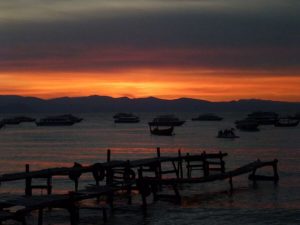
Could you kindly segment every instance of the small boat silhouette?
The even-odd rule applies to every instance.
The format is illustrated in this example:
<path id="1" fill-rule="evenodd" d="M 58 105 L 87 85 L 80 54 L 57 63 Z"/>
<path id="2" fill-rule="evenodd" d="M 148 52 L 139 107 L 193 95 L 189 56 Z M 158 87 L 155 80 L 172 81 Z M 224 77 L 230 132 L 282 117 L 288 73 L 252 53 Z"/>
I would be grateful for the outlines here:
<path id="1" fill-rule="evenodd" d="M 172 136 L 173 134 L 174 128 L 173 126 L 169 128 L 161 129 L 158 128 L 158 126 L 155 126 L 154 129 L 151 125 L 150 128 L 150 133 L 154 135 L 163 136 Z"/>
<path id="2" fill-rule="evenodd" d="M 139 123 L 140 121 L 139 117 L 133 114 L 129 113 L 119 113 L 115 115 L 114 116 L 114 122 L 117 123 Z"/>

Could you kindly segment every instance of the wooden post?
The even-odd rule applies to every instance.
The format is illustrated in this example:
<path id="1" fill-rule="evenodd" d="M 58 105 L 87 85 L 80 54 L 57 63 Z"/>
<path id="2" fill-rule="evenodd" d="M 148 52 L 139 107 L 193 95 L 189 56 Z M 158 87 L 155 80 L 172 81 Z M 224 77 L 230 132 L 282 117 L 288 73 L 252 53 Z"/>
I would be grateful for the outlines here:
<path id="1" fill-rule="evenodd" d="M 277 167 L 278 161 L 279 160 L 275 159 L 273 165 L 274 180 L 275 185 L 278 181 L 279 179 L 278 171 Z"/>
<path id="2" fill-rule="evenodd" d="M 147 212 L 147 203 L 146 194 L 145 194 L 142 186 L 143 184 L 143 180 L 142 182 L 143 176 L 142 172 L 142 168 L 141 166 L 138 170 L 138 184 L 140 185 L 139 189 L 140 187 L 140 192 L 142 199 L 142 205 L 143 213 L 146 214 Z"/>
<path id="3" fill-rule="evenodd" d="M 111 150 L 109 148 L 107 151 L 107 162 L 110 162 L 111 160 Z"/>
<path id="4" fill-rule="evenodd" d="M 159 159 L 161 155 L 160 152 L 160 147 L 157 147 L 157 156 Z"/>
<path id="5" fill-rule="evenodd" d="M 111 170 L 112 169 L 108 168 L 106 170 L 106 185 L 109 185 L 110 183 Z M 107 151 L 107 162 L 110 162 L 111 160 L 111 151 L 109 148 Z"/>
<path id="6" fill-rule="evenodd" d="M 209 176 L 209 164 L 207 160 L 206 152 L 204 150 L 203 155 L 203 169 L 204 175 L 205 177 Z"/>
<path id="7" fill-rule="evenodd" d="M 124 179 L 125 177 L 124 183 L 125 181 L 125 185 L 127 185 L 127 189 L 128 203 L 130 206 L 132 203 L 132 198 L 131 193 L 132 195 L 131 191 L 132 193 L 132 187 L 130 181 L 131 183 L 130 170 L 130 162 L 128 159 L 125 166 L 125 175 Z"/>
<path id="8" fill-rule="evenodd" d="M 224 173 L 225 173 L 225 161 L 223 159 L 223 155 L 221 150 L 219 153 L 220 154 L 220 158 L 221 172 Z"/>
<path id="9" fill-rule="evenodd" d="M 161 163 L 162 162 L 158 161 L 157 168 L 156 167 L 157 173 L 157 177 L 159 180 L 160 182 L 162 178 L 162 170 Z M 160 150 L 160 147 L 157 147 L 157 157 L 159 161 L 161 156 Z M 162 188 L 162 185 L 159 184 L 159 189 L 161 192 Z"/>
<path id="10" fill-rule="evenodd" d="M 79 216 L 79 212 L 76 208 L 74 204 L 74 202 L 72 202 L 69 208 L 68 209 L 68 210 L 70 214 L 70 224 L 72 225 L 76 225 L 78 224 Z"/>
<path id="11" fill-rule="evenodd" d="M 50 195 L 52 194 L 52 177 L 50 176 L 48 177 L 47 178 L 47 194 Z"/>
<path id="12" fill-rule="evenodd" d="M 188 152 L 186 155 L 187 169 L 187 178 L 191 178 L 191 172 L 190 163 L 189 156 L 190 156 Z"/>
<path id="13" fill-rule="evenodd" d="M 109 166 L 106 170 L 106 185 L 111 185 L 113 181 L 113 171 Z M 107 199 L 107 203 L 109 204 L 112 211 L 114 210 L 114 203 L 113 205 L 114 197 L 114 192 L 112 191 L 108 193 Z M 107 151 L 107 162 L 110 162 L 111 160 L 111 151 L 109 148 Z"/>
<path id="14" fill-rule="evenodd" d="M 32 190 L 31 186 L 32 180 L 30 177 L 26 177 L 25 182 L 25 195 L 28 196 L 32 196 Z M 30 168 L 29 164 L 26 164 L 25 167 L 25 172 L 28 173 L 30 172 Z"/>
<path id="15" fill-rule="evenodd" d="M 183 174 L 182 159 L 181 151 L 179 148 L 178 153 L 178 167 L 181 180 L 183 178 Z"/>
<path id="16" fill-rule="evenodd" d="M 178 165 L 177 168 L 174 160 L 172 160 L 172 164 L 175 171 L 176 177 L 178 180 L 180 175 L 179 174 L 179 169 Z"/>

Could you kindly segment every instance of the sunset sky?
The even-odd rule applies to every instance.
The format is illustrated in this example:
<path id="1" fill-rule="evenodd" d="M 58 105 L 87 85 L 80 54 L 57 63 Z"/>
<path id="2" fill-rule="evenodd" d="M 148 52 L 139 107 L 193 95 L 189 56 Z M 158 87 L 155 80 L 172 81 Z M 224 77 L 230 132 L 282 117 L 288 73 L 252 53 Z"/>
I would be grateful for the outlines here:
<path id="1" fill-rule="evenodd" d="M 71 96 L 105 95 L 115 97 L 126 96 L 132 98 L 152 96 L 167 99 L 186 97 L 216 101 L 256 98 L 289 101 L 300 101 L 300 0 L 294 0 L 156 0 L 10 0 L 0 2 L 0 95 L 19 95 L 46 98 Z"/>

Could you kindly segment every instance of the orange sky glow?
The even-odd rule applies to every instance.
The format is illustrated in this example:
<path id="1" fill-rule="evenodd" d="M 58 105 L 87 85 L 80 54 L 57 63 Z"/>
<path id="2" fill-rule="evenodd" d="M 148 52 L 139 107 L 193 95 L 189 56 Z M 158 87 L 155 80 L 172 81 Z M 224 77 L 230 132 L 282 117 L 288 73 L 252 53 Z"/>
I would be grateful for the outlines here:
<path id="1" fill-rule="evenodd" d="M 300 77 L 291 75 L 281 76 L 266 74 L 252 74 L 245 76 L 237 72 L 227 71 L 201 70 L 183 70 L 161 69 L 157 70 L 153 69 L 142 69 L 133 70 L 116 72 L 35 72 L 31 73 L 27 72 L 10 72 L 0 73 L 1 85 L 0 95 L 12 95 L 33 96 L 47 99 L 65 96 L 73 97 L 78 96 L 101 95 L 116 97 L 123 97 L 136 98 L 152 96 L 165 99 L 172 99 L 184 97 L 214 101 L 224 101 L 254 98 L 296 102 L 300 100 L 299 92 L 300 90 Z"/>

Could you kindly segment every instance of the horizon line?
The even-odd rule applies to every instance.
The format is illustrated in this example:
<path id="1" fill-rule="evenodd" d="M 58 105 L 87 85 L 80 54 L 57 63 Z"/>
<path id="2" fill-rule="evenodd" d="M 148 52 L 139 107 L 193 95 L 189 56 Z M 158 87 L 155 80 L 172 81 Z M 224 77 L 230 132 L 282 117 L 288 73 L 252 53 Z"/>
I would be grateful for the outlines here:
<path id="1" fill-rule="evenodd" d="M 52 100 L 66 98 L 72 99 L 76 98 L 80 98 L 99 97 L 105 97 L 115 99 L 119 99 L 126 98 L 131 100 L 140 99 L 145 99 L 152 98 L 160 100 L 169 101 L 173 101 L 183 99 L 187 99 L 199 101 L 203 101 L 213 103 L 227 103 L 231 102 L 248 101 L 267 101 L 271 102 L 290 103 L 300 103 L 300 101 L 286 101 L 278 100 L 266 99 L 252 98 L 248 98 L 242 99 L 244 98 L 238 99 L 234 99 L 226 101 L 214 101 L 189 97 L 182 97 L 170 99 L 168 99 L 152 96 L 140 97 L 136 97 L 138 98 L 125 96 L 116 97 L 105 95 L 96 95 L 98 94 L 93 95 L 75 96 L 67 96 L 53 97 L 45 98 L 36 96 L 16 95 L 1 95 L 0 93 L 0 97 L 14 97 L 33 98 L 48 101 L 48 100 Z"/>

